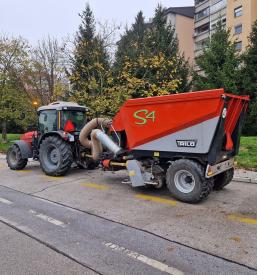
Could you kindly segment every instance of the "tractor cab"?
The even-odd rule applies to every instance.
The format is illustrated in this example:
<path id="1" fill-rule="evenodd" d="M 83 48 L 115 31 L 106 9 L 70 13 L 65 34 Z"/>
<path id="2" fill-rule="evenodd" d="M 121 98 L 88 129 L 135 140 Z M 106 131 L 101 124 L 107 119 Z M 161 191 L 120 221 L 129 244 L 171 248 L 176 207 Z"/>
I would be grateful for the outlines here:
<path id="1" fill-rule="evenodd" d="M 74 134 L 78 134 L 86 122 L 86 114 L 87 108 L 79 105 L 75 103 L 65 102 L 55 102 L 45 106 L 43 106 L 38 109 L 38 117 L 39 115 L 38 124 L 38 134 L 43 135 L 50 132 L 62 131 Z"/>

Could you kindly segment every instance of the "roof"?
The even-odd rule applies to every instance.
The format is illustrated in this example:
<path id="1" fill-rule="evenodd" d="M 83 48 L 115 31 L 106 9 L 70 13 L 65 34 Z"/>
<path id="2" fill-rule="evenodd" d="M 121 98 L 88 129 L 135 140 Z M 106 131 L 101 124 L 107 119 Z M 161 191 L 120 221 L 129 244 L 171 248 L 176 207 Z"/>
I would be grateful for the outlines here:
<path id="1" fill-rule="evenodd" d="M 193 6 L 188 6 L 184 7 L 173 7 L 167 8 L 165 12 L 166 14 L 171 13 L 178 14 L 186 17 L 193 18 L 194 18 L 195 7 Z"/>
<path id="2" fill-rule="evenodd" d="M 78 110 L 78 109 L 82 110 L 87 110 L 87 108 L 78 104 L 73 102 L 69 102 L 57 101 L 45 106 L 42 106 L 38 108 L 38 111 L 47 110 L 58 110 L 67 109 L 65 108 L 71 109 L 73 108 Z"/>

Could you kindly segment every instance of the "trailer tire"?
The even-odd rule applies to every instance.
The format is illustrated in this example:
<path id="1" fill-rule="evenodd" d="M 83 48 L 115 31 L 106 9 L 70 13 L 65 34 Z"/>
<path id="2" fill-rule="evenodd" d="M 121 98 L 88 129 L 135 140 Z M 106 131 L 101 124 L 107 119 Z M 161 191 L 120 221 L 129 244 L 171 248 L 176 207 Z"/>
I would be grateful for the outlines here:
<path id="1" fill-rule="evenodd" d="M 72 150 L 70 144 L 65 141 L 58 136 L 49 136 L 44 139 L 41 144 L 39 150 L 39 158 L 41 167 L 45 174 L 49 175 L 50 176 L 61 176 L 67 173 L 68 171 L 71 167 L 73 160 L 72 154 Z"/>
<path id="2" fill-rule="evenodd" d="M 232 168 L 214 177 L 214 190 L 221 190 L 232 181 L 234 174 L 234 168 Z"/>
<path id="3" fill-rule="evenodd" d="M 22 156 L 21 151 L 18 145 L 14 144 L 8 149 L 6 157 L 8 167 L 12 170 L 20 170 L 24 169 L 27 164 L 28 160 L 29 159 L 23 159 Z"/>
<path id="4" fill-rule="evenodd" d="M 204 167 L 200 164 L 194 161 L 186 159 L 178 159 L 180 160 L 173 161 L 167 171 L 166 176 L 166 183 L 169 190 L 174 197 L 179 200 L 184 202 L 191 203 L 195 203 L 199 202 L 208 197 L 213 188 L 213 178 L 209 179 L 205 178 L 205 171 Z"/>

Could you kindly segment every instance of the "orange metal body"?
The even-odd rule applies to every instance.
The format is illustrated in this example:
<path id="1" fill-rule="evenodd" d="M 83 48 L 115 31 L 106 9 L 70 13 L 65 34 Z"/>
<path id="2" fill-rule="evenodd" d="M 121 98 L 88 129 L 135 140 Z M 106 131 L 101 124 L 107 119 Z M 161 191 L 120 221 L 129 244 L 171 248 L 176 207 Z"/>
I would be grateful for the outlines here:
<path id="1" fill-rule="evenodd" d="M 227 116 L 225 124 L 225 132 L 227 141 L 226 144 L 226 149 L 227 151 L 232 150 L 233 146 L 233 142 L 231 136 L 235 128 L 237 122 L 243 110 L 246 110 L 248 107 L 249 96 L 239 96 L 228 94 L 226 94 L 230 99 L 228 103 L 227 112 Z"/>
<path id="2" fill-rule="evenodd" d="M 235 96 L 231 94 L 226 94 L 223 89 L 212 90 L 184 93 L 164 96 L 145 98 L 133 99 L 126 101 L 113 120 L 113 126 L 116 131 L 125 131 L 127 139 L 127 149 L 132 149 L 137 146 L 197 124 L 210 119 L 221 116 L 225 105 L 225 98 L 228 98 L 227 115 L 225 129 L 228 142 L 227 149 L 231 149 L 231 135 L 235 127 L 241 112 L 248 104 L 249 96 Z"/>

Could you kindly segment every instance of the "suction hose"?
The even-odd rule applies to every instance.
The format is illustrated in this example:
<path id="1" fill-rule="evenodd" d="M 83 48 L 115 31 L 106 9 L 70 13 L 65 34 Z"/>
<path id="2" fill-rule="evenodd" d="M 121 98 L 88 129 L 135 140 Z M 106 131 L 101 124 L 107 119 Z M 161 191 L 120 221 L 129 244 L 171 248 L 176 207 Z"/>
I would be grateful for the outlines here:
<path id="1" fill-rule="evenodd" d="M 110 150 L 112 152 L 116 155 L 121 149 L 118 145 L 113 142 L 104 132 L 99 129 L 95 129 L 99 126 L 102 126 L 102 128 L 107 128 L 111 125 L 112 121 L 108 119 L 100 118 L 95 118 L 85 125 L 81 131 L 79 137 L 80 143 L 85 147 L 91 149 L 92 158 L 95 160 L 99 159 L 101 154 L 103 151 L 103 146 Z M 88 139 L 88 138 L 90 134 L 91 140 Z"/>

